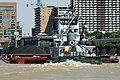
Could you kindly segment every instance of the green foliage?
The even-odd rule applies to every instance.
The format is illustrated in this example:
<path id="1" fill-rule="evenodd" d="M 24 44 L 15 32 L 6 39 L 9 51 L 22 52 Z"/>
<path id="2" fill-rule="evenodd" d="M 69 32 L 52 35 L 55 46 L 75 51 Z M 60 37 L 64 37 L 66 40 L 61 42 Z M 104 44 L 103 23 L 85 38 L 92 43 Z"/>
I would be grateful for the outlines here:
<path id="1" fill-rule="evenodd" d="M 89 37 L 94 35 L 92 33 L 88 33 L 86 30 L 85 35 Z"/>
<path id="2" fill-rule="evenodd" d="M 96 46 L 98 49 L 106 49 L 117 48 L 117 46 L 120 46 L 120 44 L 118 45 L 117 43 L 115 44 L 111 42 L 107 43 L 108 42 L 98 42 Z"/>
<path id="3" fill-rule="evenodd" d="M 103 37 L 103 33 L 99 31 L 94 31 L 96 32 L 90 33 L 86 32 L 85 35 L 89 37 L 91 36 L 95 36 L 97 40 L 98 39 L 99 39 Z"/>
<path id="4" fill-rule="evenodd" d="M 46 34 L 49 36 L 52 36 L 53 34 L 53 32 L 51 32 Z"/>
<path id="5" fill-rule="evenodd" d="M 47 44 L 41 44 L 39 47 L 44 50 L 50 47 L 49 46 L 48 44 Z"/>
<path id="6" fill-rule="evenodd" d="M 109 33 L 111 32 L 107 32 L 103 33 L 99 31 L 96 31 L 92 33 L 85 32 L 85 35 L 89 37 L 91 36 L 95 36 L 97 38 L 95 39 L 105 38 L 103 37 L 110 38 L 120 38 L 120 31 L 114 32 Z"/>
<path id="7" fill-rule="evenodd" d="M 107 32 L 104 34 L 104 37 L 109 38 L 110 34 L 111 33 Z"/>
<path id="8" fill-rule="evenodd" d="M 120 47 L 120 41 L 116 43 L 116 48 Z"/>
<path id="9" fill-rule="evenodd" d="M 10 43 L 9 42 L 5 42 L 2 46 L 4 48 L 9 48 L 10 47 Z"/>
<path id="10" fill-rule="evenodd" d="M 102 38 L 103 34 L 103 33 L 99 31 L 96 31 L 92 34 L 94 34 L 97 39 L 98 39 Z"/>
<path id="11" fill-rule="evenodd" d="M 106 43 L 105 46 L 106 49 L 115 48 L 116 46 L 117 45 L 110 42 L 108 43 Z"/>
<path id="12" fill-rule="evenodd" d="M 110 33 L 109 37 L 112 38 L 120 38 L 120 32 L 118 31 L 119 32 L 114 32 Z"/>
<path id="13" fill-rule="evenodd" d="M 100 49 L 104 49 L 105 47 L 106 42 L 98 42 L 96 46 L 96 47 Z"/>

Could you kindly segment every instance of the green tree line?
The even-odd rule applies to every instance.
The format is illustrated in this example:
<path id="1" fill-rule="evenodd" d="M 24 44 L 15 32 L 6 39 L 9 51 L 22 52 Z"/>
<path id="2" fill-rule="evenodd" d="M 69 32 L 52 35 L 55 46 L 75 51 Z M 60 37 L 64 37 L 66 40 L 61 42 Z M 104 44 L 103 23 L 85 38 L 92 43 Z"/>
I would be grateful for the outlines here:
<path id="1" fill-rule="evenodd" d="M 108 54 L 111 53 L 111 49 L 113 49 L 115 53 L 118 53 L 116 54 L 120 55 L 120 42 L 113 43 L 111 42 L 98 42 L 96 46 L 96 49 L 99 49 L 100 51 L 104 49 L 104 51 L 105 49 Z M 113 52 L 113 54 L 114 54 L 114 53 Z"/>
<path id="2" fill-rule="evenodd" d="M 85 34 L 87 37 L 94 36 L 95 36 L 96 39 L 107 38 L 120 38 L 120 31 L 114 32 L 107 32 L 103 33 L 99 31 L 96 31 L 92 33 L 85 32 Z"/>

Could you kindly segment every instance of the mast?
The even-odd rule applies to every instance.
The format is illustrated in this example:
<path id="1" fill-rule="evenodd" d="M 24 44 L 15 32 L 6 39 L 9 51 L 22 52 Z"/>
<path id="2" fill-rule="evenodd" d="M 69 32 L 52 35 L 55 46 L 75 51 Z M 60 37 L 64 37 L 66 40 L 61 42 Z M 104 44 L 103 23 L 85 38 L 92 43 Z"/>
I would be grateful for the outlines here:
<path id="1" fill-rule="evenodd" d="M 37 0 L 37 6 L 38 8 L 42 7 L 42 3 L 41 0 Z"/>

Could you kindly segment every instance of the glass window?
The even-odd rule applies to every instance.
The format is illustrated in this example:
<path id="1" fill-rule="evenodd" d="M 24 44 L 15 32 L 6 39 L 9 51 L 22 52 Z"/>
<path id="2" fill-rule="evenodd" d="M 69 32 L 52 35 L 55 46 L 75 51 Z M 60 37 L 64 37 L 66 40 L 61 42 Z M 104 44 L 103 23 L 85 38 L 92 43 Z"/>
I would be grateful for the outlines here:
<path id="1" fill-rule="evenodd" d="M 10 32 L 13 36 L 15 31 L 15 30 L 11 30 Z"/>
<path id="2" fill-rule="evenodd" d="M 2 16 L 0 16 L 0 19 L 2 19 Z"/>
<path id="3" fill-rule="evenodd" d="M 0 34 L 2 34 L 2 30 L 0 30 Z"/>
<path id="4" fill-rule="evenodd" d="M 0 6 L 0 10 L 13 10 L 13 6 Z"/>
<path id="5" fill-rule="evenodd" d="M 2 23 L 2 20 L 0 20 L 0 23 Z"/>
<path id="6" fill-rule="evenodd" d="M 14 16 L 10 17 L 13 19 L 16 17 Z"/>
<path id="7" fill-rule="evenodd" d="M 11 24 L 11 28 L 14 28 L 15 26 L 15 24 Z"/>
<path id="8" fill-rule="evenodd" d="M 4 34 L 7 35 L 11 34 L 9 30 L 4 30 Z"/>

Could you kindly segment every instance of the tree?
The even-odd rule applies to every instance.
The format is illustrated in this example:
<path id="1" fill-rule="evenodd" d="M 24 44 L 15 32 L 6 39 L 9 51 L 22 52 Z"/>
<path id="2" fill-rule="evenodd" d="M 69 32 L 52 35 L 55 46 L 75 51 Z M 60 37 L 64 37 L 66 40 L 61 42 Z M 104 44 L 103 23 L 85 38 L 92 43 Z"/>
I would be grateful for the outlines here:
<path id="1" fill-rule="evenodd" d="M 103 36 L 102 32 L 98 31 L 96 31 L 92 33 L 94 34 L 92 35 L 95 35 L 96 39 L 99 39 L 103 37 Z"/>
<path id="2" fill-rule="evenodd" d="M 10 43 L 9 42 L 5 42 L 2 46 L 4 47 L 2 48 L 6 48 L 5 49 L 10 47 Z"/>
<path id="3" fill-rule="evenodd" d="M 39 47 L 44 50 L 50 47 L 49 46 L 49 45 L 44 43 L 39 46 Z"/>
<path id="4" fill-rule="evenodd" d="M 104 35 L 104 37 L 109 38 L 110 37 L 110 33 L 108 32 L 107 31 Z"/>
<path id="5" fill-rule="evenodd" d="M 96 46 L 98 49 L 104 49 L 106 44 L 106 42 L 98 42 Z"/>

